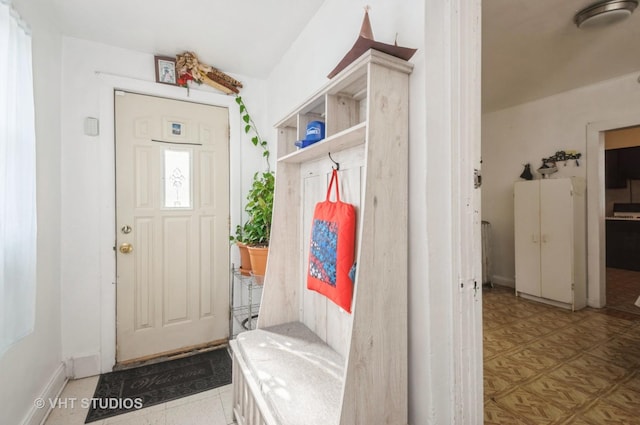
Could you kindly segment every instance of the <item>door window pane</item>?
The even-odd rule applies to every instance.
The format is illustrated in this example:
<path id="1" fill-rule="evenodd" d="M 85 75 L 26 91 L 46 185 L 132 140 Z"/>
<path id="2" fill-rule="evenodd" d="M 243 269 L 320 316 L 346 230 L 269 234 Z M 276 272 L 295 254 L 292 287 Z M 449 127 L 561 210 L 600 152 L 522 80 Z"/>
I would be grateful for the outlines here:
<path id="1" fill-rule="evenodd" d="M 164 151 L 163 163 L 164 175 L 164 208 L 192 208 L 192 203 L 191 197 L 192 188 L 191 151 L 177 150 L 170 150 L 168 149 Z"/>

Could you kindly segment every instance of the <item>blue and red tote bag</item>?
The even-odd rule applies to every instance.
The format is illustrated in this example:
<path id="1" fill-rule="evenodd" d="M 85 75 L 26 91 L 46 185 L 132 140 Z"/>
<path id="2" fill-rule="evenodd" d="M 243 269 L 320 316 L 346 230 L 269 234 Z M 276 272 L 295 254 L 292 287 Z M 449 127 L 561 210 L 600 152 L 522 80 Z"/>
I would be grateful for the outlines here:
<path id="1" fill-rule="evenodd" d="M 307 284 L 308 288 L 326 296 L 347 312 L 351 312 L 351 304 L 353 292 L 353 284 L 350 272 L 354 264 L 356 213 L 354 205 L 341 202 L 339 194 L 338 174 L 334 168 L 325 201 L 317 203 L 314 212 L 311 236 Z M 336 202 L 330 201 L 331 191 L 335 183 Z"/>

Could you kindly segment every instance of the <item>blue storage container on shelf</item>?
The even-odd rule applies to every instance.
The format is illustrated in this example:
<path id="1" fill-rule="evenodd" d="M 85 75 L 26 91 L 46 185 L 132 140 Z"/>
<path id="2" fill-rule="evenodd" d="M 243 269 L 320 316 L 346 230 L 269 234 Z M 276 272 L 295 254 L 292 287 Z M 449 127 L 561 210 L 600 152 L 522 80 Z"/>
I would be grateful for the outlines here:
<path id="1" fill-rule="evenodd" d="M 298 141 L 294 143 L 298 148 L 304 148 L 325 138 L 325 123 L 321 121 L 312 121 L 307 124 L 306 133 L 305 139 Z"/>

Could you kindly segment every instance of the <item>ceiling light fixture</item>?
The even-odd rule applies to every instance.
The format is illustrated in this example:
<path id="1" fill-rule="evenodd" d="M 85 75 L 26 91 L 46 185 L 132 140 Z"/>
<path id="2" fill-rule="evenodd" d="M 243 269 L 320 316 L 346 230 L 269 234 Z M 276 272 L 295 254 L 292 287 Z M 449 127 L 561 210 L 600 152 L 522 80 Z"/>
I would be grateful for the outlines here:
<path id="1" fill-rule="evenodd" d="M 638 0 L 608 0 L 595 3 L 583 9 L 577 13 L 574 18 L 575 24 L 580 28 L 594 27 L 607 25 L 625 19 L 631 15 L 638 5 Z"/>

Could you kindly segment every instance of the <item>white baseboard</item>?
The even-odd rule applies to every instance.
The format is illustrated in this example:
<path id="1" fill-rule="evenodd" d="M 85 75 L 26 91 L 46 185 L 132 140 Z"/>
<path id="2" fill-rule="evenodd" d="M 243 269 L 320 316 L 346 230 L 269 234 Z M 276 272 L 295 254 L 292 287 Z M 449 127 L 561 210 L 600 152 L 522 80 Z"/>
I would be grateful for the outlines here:
<path id="1" fill-rule="evenodd" d="M 574 310 L 571 304 L 560 302 L 553 300 L 538 297 L 524 293 L 519 293 L 516 294 L 522 298 L 542 303 L 569 310 Z"/>
<path id="2" fill-rule="evenodd" d="M 513 278 L 508 278 L 503 276 L 493 275 L 492 278 L 492 283 L 495 285 L 504 286 L 508 287 L 515 288 L 515 279 Z"/>
<path id="3" fill-rule="evenodd" d="M 65 371 L 65 367 L 63 363 L 60 363 L 50 378 L 48 383 L 43 389 L 40 395 L 35 399 L 52 400 L 59 396 L 65 385 L 68 380 Z M 43 425 L 51 409 L 50 403 L 45 403 L 44 408 L 37 408 L 34 401 L 22 425 Z"/>
<path id="4" fill-rule="evenodd" d="M 91 376 L 99 375 L 101 373 L 100 362 L 100 354 L 92 354 L 80 357 L 74 357 L 70 359 L 68 367 L 72 372 L 68 376 L 73 379 L 79 379 Z"/>

